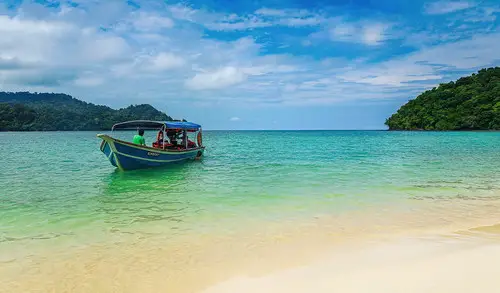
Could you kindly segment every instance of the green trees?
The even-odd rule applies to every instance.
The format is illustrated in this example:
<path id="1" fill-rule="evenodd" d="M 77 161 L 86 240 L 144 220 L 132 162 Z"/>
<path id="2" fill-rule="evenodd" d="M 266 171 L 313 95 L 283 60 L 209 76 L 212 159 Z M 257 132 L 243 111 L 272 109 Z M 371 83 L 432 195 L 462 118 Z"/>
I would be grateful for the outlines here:
<path id="1" fill-rule="evenodd" d="M 0 131 L 40 131 L 63 130 L 109 130 L 114 123 L 130 120 L 152 120 L 165 121 L 173 119 L 164 113 L 159 111 L 150 105 L 145 104 L 139 105 L 132 105 L 126 108 L 115 110 L 106 106 L 96 105 L 79 100 L 65 94 L 37 93 L 22 92 L 14 93 L 0 92 Z"/>
<path id="2" fill-rule="evenodd" d="M 439 85 L 439 87 L 426 91 L 400 108 L 397 112 L 387 119 L 385 124 L 392 130 L 500 130 L 500 67 L 481 69 L 477 74 L 458 79 L 457 81 Z"/>

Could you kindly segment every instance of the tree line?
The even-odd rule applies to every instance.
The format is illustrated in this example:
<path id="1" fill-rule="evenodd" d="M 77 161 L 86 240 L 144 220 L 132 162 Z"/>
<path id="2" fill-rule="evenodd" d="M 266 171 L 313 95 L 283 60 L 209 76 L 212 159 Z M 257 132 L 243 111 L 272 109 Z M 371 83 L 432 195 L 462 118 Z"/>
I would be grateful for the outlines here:
<path id="1" fill-rule="evenodd" d="M 89 130 L 109 130 L 115 123 L 132 120 L 144 120 L 167 121 L 173 120 L 171 117 L 148 104 L 135 105 L 131 105 L 125 108 L 116 110 L 109 107 L 85 102 L 77 99 L 65 94 L 49 93 L 11 92 L 0 92 L 0 131 L 24 131 Z"/>
<path id="2" fill-rule="evenodd" d="M 500 130 L 500 67 L 493 68 L 483 69 L 474 74 L 440 85 L 436 88 L 426 91 L 404 105 L 394 114 L 385 121 L 390 130 Z"/>

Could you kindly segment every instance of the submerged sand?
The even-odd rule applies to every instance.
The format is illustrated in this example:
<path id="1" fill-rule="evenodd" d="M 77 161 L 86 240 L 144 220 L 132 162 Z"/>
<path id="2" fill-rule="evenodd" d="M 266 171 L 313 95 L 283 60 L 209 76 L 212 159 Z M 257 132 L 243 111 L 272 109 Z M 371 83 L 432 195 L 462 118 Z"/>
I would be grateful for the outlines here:
<path id="1" fill-rule="evenodd" d="M 45 254 L 13 259 L 0 264 L 0 292 L 231 292 L 500 292 L 500 286 L 496 278 L 500 268 L 500 203 L 494 200 L 457 200 L 414 204 L 411 209 L 363 210 L 334 216 L 324 215 L 313 219 L 282 223 L 252 223 L 237 230 L 198 233 L 174 238 L 136 238 L 118 243 L 108 243 L 64 250 L 47 250 Z"/>

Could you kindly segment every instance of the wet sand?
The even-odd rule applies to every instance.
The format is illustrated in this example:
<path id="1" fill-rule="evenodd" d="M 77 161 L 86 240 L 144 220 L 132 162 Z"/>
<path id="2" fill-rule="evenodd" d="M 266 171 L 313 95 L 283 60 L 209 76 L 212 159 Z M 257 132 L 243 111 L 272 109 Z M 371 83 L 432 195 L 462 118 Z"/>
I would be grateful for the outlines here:
<path id="1" fill-rule="evenodd" d="M 107 243 L 64 250 L 48 250 L 45 254 L 13 259 L 0 264 L 0 292 L 202 292 L 206 293 L 225 292 L 498 292 L 500 288 L 496 279 L 500 269 L 500 205 L 496 200 L 456 201 L 414 204 L 410 210 L 390 208 L 386 210 L 360 211 L 332 216 L 319 216 L 308 221 L 277 223 L 251 223 L 237 230 L 217 231 L 187 235 L 173 239 L 141 237 L 118 243 Z"/>

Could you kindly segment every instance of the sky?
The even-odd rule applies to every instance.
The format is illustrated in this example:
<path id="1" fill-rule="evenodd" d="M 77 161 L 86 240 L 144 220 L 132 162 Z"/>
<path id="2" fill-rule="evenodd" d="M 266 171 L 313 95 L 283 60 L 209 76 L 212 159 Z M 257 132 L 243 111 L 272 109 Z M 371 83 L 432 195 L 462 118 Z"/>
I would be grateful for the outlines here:
<path id="1" fill-rule="evenodd" d="M 402 105 L 423 91 L 486 67 L 498 66 L 500 62 L 500 1 L 338 0 L 307 1 L 303 0 L 263 0 L 243 1 L 221 0 L 167 1 L 135 0 L 123 1 L 103 0 L 25 1 L 7 0 L 0 3 L 0 91 L 62 92 L 85 101 L 119 108 L 134 104 L 148 103 L 177 119 L 183 118 L 203 125 L 204 129 L 385 129 L 384 121 Z"/>

